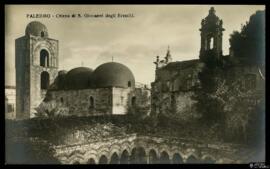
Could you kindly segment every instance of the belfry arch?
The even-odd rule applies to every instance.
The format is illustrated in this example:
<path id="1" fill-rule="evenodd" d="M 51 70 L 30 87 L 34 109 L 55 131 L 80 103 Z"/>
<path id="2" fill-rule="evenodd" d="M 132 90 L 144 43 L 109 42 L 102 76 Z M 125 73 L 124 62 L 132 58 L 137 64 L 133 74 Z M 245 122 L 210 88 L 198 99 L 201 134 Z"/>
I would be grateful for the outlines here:
<path id="1" fill-rule="evenodd" d="M 50 66 L 49 63 L 49 53 L 46 49 L 42 49 L 40 52 L 40 66 L 45 67 L 49 67 Z"/>

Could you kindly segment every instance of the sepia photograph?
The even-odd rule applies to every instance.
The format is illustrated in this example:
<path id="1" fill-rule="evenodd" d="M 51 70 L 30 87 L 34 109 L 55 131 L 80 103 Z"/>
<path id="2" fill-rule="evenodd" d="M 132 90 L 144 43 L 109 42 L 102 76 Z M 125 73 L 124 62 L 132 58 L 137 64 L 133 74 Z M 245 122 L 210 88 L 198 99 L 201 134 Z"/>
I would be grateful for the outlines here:
<path id="1" fill-rule="evenodd" d="M 107 164 L 247 164 L 252 168 L 266 167 L 265 128 L 265 5 L 182 5 L 74 5 L 23 5 L 5 4 L 5 22 L 5 164 L 64 164 L 68 165 Z"/>

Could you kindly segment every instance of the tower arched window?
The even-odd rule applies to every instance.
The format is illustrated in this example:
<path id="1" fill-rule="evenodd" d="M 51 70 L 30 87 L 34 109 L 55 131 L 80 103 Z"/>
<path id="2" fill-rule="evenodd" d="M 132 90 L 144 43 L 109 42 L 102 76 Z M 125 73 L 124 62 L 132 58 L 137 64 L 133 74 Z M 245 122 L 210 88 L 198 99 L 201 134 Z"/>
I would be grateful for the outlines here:
<path id="1" fill-rule="evenodd" d="M 90 100 L 90 108 L 94 108 L 94 99 L 91 95 Z"/>
<path id="2" fill-rule="evenodd" d="M 48 89 L 50 80 L 48 79 L 50 79 L 49 74 L 49 73 L 45 71 L 41 73 L 41 89 L 46 90 Z"/>
<path id="3" fill-rule="evenodd" d="M 40 51 L 40 66 L 47 67 L 49 66 L 49 54 L 47 50 L 43 49 Z"/>

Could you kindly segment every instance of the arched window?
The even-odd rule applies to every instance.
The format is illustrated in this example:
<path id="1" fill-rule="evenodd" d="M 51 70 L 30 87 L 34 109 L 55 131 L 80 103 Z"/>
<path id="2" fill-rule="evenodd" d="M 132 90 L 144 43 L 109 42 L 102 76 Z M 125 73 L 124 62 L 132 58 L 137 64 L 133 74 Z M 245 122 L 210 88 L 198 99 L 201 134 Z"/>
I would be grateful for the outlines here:
<path id="1" fill-rule="evenodd" d="M 91 95 L 90 100 L 90 108 L 94 108 L 94 99 Z"/>
<path id="2" fill-rule="evenodd" d="M 40 66 L 47 67 L 49 66 L 49 54 L 47 50 L 43 49 L 40 51 Z"/>
<path id="3" fill-rule="evenodd" d="M 137 105 L 136 104 L 136 97 L 132 97 L 131 104 L 133 106 Z"/>
<path id="4" fill-rule="evenodd" d="M 47 90 L 49 86 L 50 80 L 49 81 L 50 77 L 49 79 L 49 73 L 45 71 L 41 73 L 41 83 L 40 81 L 41 85 L 41 89 L 43 89 Z"/>
<path id="5" fill-rule="evenodd" d="M 87 164 L 96 164 L 95 160 L 92 158 L 90 158 L 87 162 Z"/>
<path id="6" fill-rule="evenodd" d="M 210 44 L 210 49 L 213 49 L 214 45 L 214 40 L 212 36 L 210 39 L 210 43 L 209 46 Z"/>
<path id="7" fill-rule="evenodd" d="M 45 32 L 41 31 L 41 37 L 44 37 L 44 33 Z"/>
<path id="8" fill-rule="evenodd" d="M 128 81 L 128 87 L 131 87 L 131 81 Z"/>

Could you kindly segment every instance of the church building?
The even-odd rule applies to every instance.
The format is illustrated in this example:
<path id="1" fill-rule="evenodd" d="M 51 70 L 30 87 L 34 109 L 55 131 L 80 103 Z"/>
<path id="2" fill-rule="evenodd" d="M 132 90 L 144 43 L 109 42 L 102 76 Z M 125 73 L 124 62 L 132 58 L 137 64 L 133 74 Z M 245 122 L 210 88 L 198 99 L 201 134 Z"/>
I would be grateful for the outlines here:
<path id="1" fill-rule="evenodd" d="M 16 105 L 17 119 L 26 119 L 35 117 L 41 112 L 49 114 L 69 116 L 86 116 L 112 114 L 125 114 L 132 109 L 136 109 L 137 107 L 150 106 L 150 90 L 146 87 L 136 87 L 135 78 L 133 74 L 129 68 L 121 63 L 113 62 L 105 63 L 99 66 L 94 70 L 87 67 L 77 67 L 67 72 L 63 70 L 58 71 L 59 56 L 58 51 L 58 40 L 50 38 L 47 28 L 45 25 L 37 21 L 33 21 L 27 25 L 24 36 L 16 39 Z"/>

